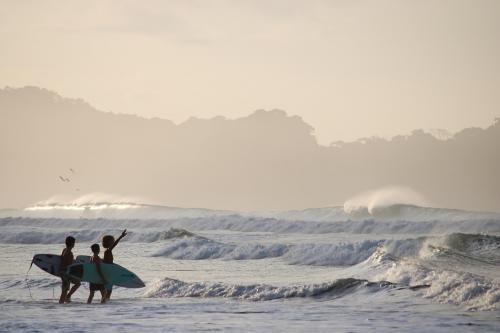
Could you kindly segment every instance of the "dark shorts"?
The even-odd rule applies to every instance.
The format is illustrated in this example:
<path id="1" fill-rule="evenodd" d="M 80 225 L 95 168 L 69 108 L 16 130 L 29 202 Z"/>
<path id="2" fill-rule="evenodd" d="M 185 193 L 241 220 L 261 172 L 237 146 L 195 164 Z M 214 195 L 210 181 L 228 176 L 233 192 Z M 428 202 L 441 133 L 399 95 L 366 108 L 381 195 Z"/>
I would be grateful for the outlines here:
<path id="1" fill-rule="evenodd" d="M 70 283 L 72 283 L 76 285 L 80 285 L 80 281 L 77 279 L 72 277 L 66 273 L 62 272 L 64 273 L 60 273 L 60 275 L 62 283 L 62 289 L 69 289 L 70 287 Z"/>
<path id="2" fill-rule="evenodd" d="M 104 284 L 100 284 L 90 283 L 89 286 L 90 291 L 104 291 L 105 289 L 105 288 Z"/>

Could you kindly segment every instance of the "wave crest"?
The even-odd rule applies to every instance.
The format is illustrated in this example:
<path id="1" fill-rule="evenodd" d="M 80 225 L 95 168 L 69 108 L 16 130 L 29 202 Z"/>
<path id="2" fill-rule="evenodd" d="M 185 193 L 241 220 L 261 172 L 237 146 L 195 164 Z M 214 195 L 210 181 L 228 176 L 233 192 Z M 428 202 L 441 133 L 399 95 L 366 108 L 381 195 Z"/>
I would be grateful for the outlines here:
<path id="1" fill-rule="evenodd" d="M 5 229 L 0 235 L 0 243 L 13 244 L 63 244 L 66 237 L 70 235 L 76 238 L 78 242 L 100 242 L 103 235 L 110 234 L 119 234 L 123 229 L 113 228 L 115 229 L 91 229 L 81 230 L 69 229 L 61 231 L 59 230 L 56 231 L 52 230 L 47 231 L 39 228 L 33 228 L 29 230 L 20 230 L 16 228 L 12 230 Z M 147 232 L 129 231 L 128 237 L 124 240 L 125 242 L 148 243 L 186 237 L 193 237 L 194 234 L 182 228 L 171 228 L 164 231 L 153 231 Z"/>
<path id="2" fill-rule="evenodd" d="M 283 255 L 288 249 L 287 245 L 281 244 L 272 244 L 268 245 L 256 244 L 246 244 L 242 245 L 226 244 L 214 241 L 209 239 L 197 237 L 179 240 L 167 245 L 153 254 L 153 256 L 162 256 L 174 259 L 194 260 L 209 259 L 232 259 L 236 260 L 249 259 L 257 259 L 279 257 Z"/>
<path id="3" fill-rule="evenodd" d="M 361 215 L 368 214 L 374 216 L 380 215 L 383 216 L 389 213 L 395 214 L 398 210 L 387 210 L 388 207 L 396 207 L 408 205 L 411 206 L 426 206 L 427 204 L 422 195 L 418 193 L 410 188 L 401 186 L 389 186 L 380 189 L 364 192 L 348 200 L 344 204 L 344 211 L 350 215 Z"/>
<path id="4" fill-rule="evenodd" d="M 337 280 L 332 282 L 317 284 L 279 287 L 261 284 L 249 285 L 242 285 L 219 283 L 204 283 L 202 282 L 190 283 L 172 279 L 166 278 L 153 283 L 143 296 L 152 298 L 175 297 L 221 297 L 255 301 L 265 301 L 285 298 L 306 297 L 316 297 L 325 296 L 338 297 L 351 292 L 360 287 L 371 287 L 374 291 L 393 286 L 389 282 L 371 283 L 365 280 L 350 278 Z"/>

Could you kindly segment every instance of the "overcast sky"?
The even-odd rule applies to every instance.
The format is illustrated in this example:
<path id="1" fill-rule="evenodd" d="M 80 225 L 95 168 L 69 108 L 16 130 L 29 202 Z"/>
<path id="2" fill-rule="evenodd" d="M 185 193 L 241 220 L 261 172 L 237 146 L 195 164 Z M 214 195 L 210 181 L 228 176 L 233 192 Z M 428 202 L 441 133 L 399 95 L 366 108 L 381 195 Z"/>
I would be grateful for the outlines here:
<path id="1" fill-rule="evenodd" d="M 100 110 L 167 118 L 179 123 L 191 117 L 209 118 L 220 115 L 230 118 L 246 116 L 256 109 L 280 109 L 301 117 L 315 128 L 319 142 L 324 144 L 337 140 L 353 140 L 362 136 L 404 134 L 416 128 L 458 130 L 465 127 L 490 125 L 500 113 L 500 0 L 436 1 L 414 0 L 340 1 L 224 1 L 101 1 L 0 1 L 0 87 L 34 85 L 54 90 L 66 97 L 81 97 Z"/>

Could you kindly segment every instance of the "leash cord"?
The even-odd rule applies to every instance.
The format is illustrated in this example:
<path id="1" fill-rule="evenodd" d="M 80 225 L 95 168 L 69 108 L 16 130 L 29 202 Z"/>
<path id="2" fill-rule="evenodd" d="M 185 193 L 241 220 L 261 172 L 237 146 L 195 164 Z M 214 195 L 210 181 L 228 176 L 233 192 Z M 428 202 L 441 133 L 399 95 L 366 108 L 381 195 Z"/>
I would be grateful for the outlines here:
<path id="1" fill-rule="evenodd" d="M 33 298 L 31 291 L 30 284 L 28 279 L 28 275 L 30 271 L 33 264 L 34 259 L 32 259 L 31 263 L 27 272 L 26 271 L 25 280 L 29 293 L 30 297 L 32 300 Z"/>

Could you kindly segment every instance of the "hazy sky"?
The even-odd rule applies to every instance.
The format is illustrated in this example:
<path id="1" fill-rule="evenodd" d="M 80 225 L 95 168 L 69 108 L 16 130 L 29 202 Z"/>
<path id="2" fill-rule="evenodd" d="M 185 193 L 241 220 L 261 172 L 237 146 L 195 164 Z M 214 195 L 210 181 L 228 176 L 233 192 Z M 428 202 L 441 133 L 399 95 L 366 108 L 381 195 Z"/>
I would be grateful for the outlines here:
<path id="1" fill-rule="evenodd" d="M 247 115 L 256 109 L 278 108 L 300 116 L 314 127 L 320 143 L 376 135 L 389 136 L 408 132 L 416 128 L 443 128 L 453 131 L 466 127 L 490 125 L 500 111 L 500 0 L 436 1 L 414 0 L 340 1 L 223 1 L 38 1 L 0 0 L 0 87 L 34 85 L 54 90 L 66 97 L 82 97 L 100 110 L 167 118 L 179 123 L 192 116 L 208 118 L 218 115 L 234 118 Z"/>

